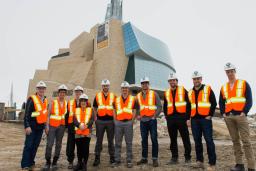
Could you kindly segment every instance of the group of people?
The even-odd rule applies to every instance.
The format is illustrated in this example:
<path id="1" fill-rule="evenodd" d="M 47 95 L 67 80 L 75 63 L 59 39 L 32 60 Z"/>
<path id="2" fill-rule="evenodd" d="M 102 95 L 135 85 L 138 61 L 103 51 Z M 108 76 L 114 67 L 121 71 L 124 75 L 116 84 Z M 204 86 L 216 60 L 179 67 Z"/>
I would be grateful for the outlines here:
<path id="1" fill-rule="evenodd" d="M 35 166 L 35 156 L 43 134 L 44 129 L 47 136 L 47 141 L 45 153 L 46 164 L 44 165 L 43 170 L 56 170 L 58 167 L 57 163 L 60 155 L 64 133 L 66 128 L 68 128 L 68 132 L 66 152 L 68 163 L 69 161 L 68 169 L 79 170 L 87 170 L 87 163 L 89 155 L 90 143 L 93 123 L 95 122 L 96 128 L 96 133 L 95 158 L 93 164 L 94 168 L 100 165 L 103 139 L 106 131 L 108 143 L 109 161 L 112 167 L 118 167 L 121 163 L 121 153 L 123 136 L 126 144 L 126 165 L 129 169 L 133 167 L 133 126 L 135 118 L 140 121 L 140 126 L 142 149 L 142 153 L 141 160 L 137 162 L 137 165 L 143 165 L 148 163 L 148 137 L 150 133 L 152 144 L 152 159 L 153 167 L 159 167 L 158 154 L 157 118 L 163 110 L 167 123 L 167 127 L 170 138 L 170 144 L 171 156 L 168 165 L 174 165 L 179 163 L 179 158 L 177 138 L 179 132 L 183 141 L 185 162 L 187 164 L 191 164 L 191 145 L 188 126 L 191 128 L 195 144 L 196 158 L 195 167 L 204 168 L 204 161 L 202 137 L 204 137 L 207 146 L 208 162 L 207 171 L 216 170 L 216 158 L 215 146 L 213 138 L 213 129 L 212 120 L 217 104 L 214 92 L 210 86 L 202 83 L 202 74 L 195 70 L 192 76 L 194 86 L 189 92 L 182 86 L 178 84 L 178 79 L 174 72 L 170 74 L 168 80 L 170 88 L 164 92 L 163 107 L 159 96 L 155 91 L 150 89 L 150 81 L 148 77 L 141 78 L 141 91 L 136 96 L 132 96 L 129 90 L 130 86 L 128 82 L 124 81 L 121 85 L 121 94 L 118 98 L 113 93 L 109 91 L 110 85 L 110 81 L 106 79 L 101 81 L 102 91 L 97 93 L 92 104 L 90 102 L 82 87 L 78 86 L 74 88 L 74 99 L 66 100 L 66 96 L 68 88 L 64 85 L 58 86 L 58 97 L 49 104 L 45 96 L 46 84 L 41 80 L 36 86 L 36 93 L 30 96 L 27 101 L 25 111 L 24 124 L 26 136 L 21 163 L 22 170 L 33 170 Z M 230 63 L 225 64 L 225 71 L 229 81 L 221 87 L 219 101 L 220 112 L 223 116 L 232 139 L 236 164 L 230 171 L 245 171 L 245 166 L 243 160 L 243 149 L 247 160 L 248 171 L 255 171 L 255 160 L 250 140 L 249 124 L 246 117 L 252 105 L 252 96 L 251 89 L 247 81 L 236 78 L 236 67 Z M 73 166 L 75 146 L 77 147 L 77 157 L 78 161 L 77 165 Z M 55 152 L 52 159 L 52 148 L 55 141 Z M 242 151 L 241 141 L 243 145 Z"/>

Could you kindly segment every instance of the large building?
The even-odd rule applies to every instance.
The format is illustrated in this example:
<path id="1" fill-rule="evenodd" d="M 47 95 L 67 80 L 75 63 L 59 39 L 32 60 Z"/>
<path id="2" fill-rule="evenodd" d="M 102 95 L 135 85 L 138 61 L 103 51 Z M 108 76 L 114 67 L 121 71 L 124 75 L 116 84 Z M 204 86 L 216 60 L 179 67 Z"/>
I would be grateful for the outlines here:
<path id="1" fill-rule="evenodd" d="M 47 96 L 51 98 L 57 95 L 56 91 L 58 86 L 63 83 L 67 85 L 70 90 L 67 95 L 71 96 L 73 92 L 72 90 L 76 85 L 80 85 L 84 87 L 91 100 L 94 98 L 95 93 L 101 89 L 100 81 L 106 78 L 110 80 L 111 84 L 111 90 L 119 95 L 121 82 L 125 80 L 132 84 L 131 90 L 135 93 L 139 90 L 140 82 L 140 78 L 147 76 L 151 79 L 151 87 L 161 93 L 168 85 L 166 80 L 170 72 L 175 72 L 169 50 L 166 44 L 159 40 L 143 32 L 134 26 L 129 22 L 125 24 L 122 20 L 122 9 L 123 5 L 121 0 L 111 0 L 111 2 L 108 6 L 104 23 L 95 25 L 89 32 L 83 32 L 71 42 L 69 47 L 60 49 L 58 54 L 52 57 L 49 61 L 47 70 L 36 70 L 34 77 L 29 83 L 28 95 L 32 94 L 35 90 L 35 86 L 38 81 L 42 80 L 47 83 Z"/>

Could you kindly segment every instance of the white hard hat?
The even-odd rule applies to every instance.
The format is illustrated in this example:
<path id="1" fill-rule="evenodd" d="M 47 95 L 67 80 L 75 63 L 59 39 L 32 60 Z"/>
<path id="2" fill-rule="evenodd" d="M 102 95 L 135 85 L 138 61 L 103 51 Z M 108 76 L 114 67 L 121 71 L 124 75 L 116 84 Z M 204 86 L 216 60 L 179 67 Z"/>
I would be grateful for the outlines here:
<path id="1" fill-rule="evenodd" d="M 192 75 L 192 79 L 197 78 L 203 77 L 202 76 L 202 74 L 200 72 L 196 71 L 194 71 Z"/>
<path id="2" fill-rule="evenodd" d="M 170 73 L 168 78 L 168 82 L 170 80 L 174 80 L 178 79 L 175 73 Z"/>
<path id="3" fill-rule="evenodd" d="M 149 78 L 146 76 L 142 78 L 141 79 L 140 81 L 141 83 L 146 82 L 150 82 Z"/>
<path id="4" fill-rule="evenodd" d="M 83 93 L 84 89 L 80 86 L 76 86 L 74 89 L 74 91 L 82 91 Z"/>
<path id="5" fill-rule="evenodd" d="M 234 64 L 233 66 L 233 64 L 229 62 L 225 64 L 227 65 L 224 66 L 224 69 L 225 71 L 230 70 L 235 70 L 236 68 Z"/>
<path id="6" fill-rule="evenodd" d="M 86 94 L 82 94 L 81 96 L 80 94 L 79 101 L 80 99 L 84 99 L 88 100 L 89 99 L 87 95 Z"/>
<path id="7" fill-rule="evenodd" d="M 121 88 L 129 88 L 130 86 L 128 82 L 126 81 L 125 81 L 121 83 Z"/>
<path id="8" fill-rule="evenodd" d="M 110 85 L 110 81 L 107 79 L 103 79 L 101 83 L 101 85 Z"/>
<path id="9" fill-rule="evenodd" d="M 36 88 L 41 88 L 39 87 L 46 88 L 47 87 L 45 83 L 46 82 L 40 81 L 39 81 L 36 86 Z"/>
<path id="10" fill-rule="evenodd" d="M 66 85 L 63 84 L 59 86 L 58 88 L 59 92 L 61 90 L 66 90 L 67 92 L 68 89 Z"/>

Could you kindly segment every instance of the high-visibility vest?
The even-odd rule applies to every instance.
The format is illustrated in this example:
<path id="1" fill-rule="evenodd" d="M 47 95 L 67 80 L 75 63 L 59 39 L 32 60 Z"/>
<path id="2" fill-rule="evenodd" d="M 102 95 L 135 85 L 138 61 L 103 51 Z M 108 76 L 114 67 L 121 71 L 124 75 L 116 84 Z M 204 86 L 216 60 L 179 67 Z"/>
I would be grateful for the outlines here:
<path id="1" fill-rule="evenodd" d="M 106 100 L 103 93 L 104 92 L 101 92 L 97 93 L 96 97 L 96 101 L 98 105 L 98 116 L 102 117 L 103 116 L 110 115 L 108 116 L 113 116 L 113 109 L 114 111 L 113 103 L 115 99 L 115 95 L 112 93 L 108 93 L 107 98 Z"/>
<path id="2" fill-rule="evenodd" d="M 175 107 L 177 112 L 182 113 L 186 113 L 186 106 L 187 104 L 185 100 L 185 88 L 183 86 L 179 86 L 176 88 L 175 100 L 174 98 L 172 92 L 171 88 L 169 89 L 165 92 L 165 96 L 167 103 L 167 115 L 172 115 L 174 110 L 174 104 L 173 106 L 174 99 L 175 101 Z"/>
<path id="3" fill-rule="evenodd" d="M 242 112 L 245 106 L 246 102 L 245 94 L 246 86 L 246 81 L 242 80 L 236 80 L 236 81 L 232 90 L 231 91 L 230 85 L 231 84 L 227 83 L 226 84 L 222 86 L 221 90 L 223 97 L 225 100 L 225 113 L 227 113 L 233 110 L 237 111 L 241 111 Z"/>
<path id="4" fill-rule="evenodd" d="M 81 108 L 76 108 L 75 112 L 75 116 L 77 120 L 80 123 L 78 124 L 82 124 L 87 125 L 89 122 L 92 116 L 92 109 L 91 107 L 87 107 L 84 112 Z M 87 128 L 83 130 L 80 129 L 76 127 L 75 129 L 76 133 L 76 134 L 80 135 L 84 135 L 86 136 L 90 134 L 90 130 L 91 129 Z"/>
<path id="5" fill-rule="evenodd" d="M 117 97 L 115 101 L 116 113 L 116 120 L 122 121 L 123 120 L 132 120 L 133 116 L 133 109 L 135 102 L 135 97 L 131 95 L 130 94 L 124 103 L 124 101 L 122 97 L 123 96 L 118 97 L 118 99 Z"/>
<path id="6" fill-rule="evenodd" d="M 197 108 L 198 114 L 204 116 L 208 116 L 210 111 L 211 104 L 209 100 L 211 89 L 211 87 L 206 85 L 205 85 L 203 89 L 199 92 L 197 103 Z M 191 105 L 191 117 L 194 117 L 196 113 L 196 106 L 195 93 L 193 89 L 189 91 L 189 98 Z"/>
<path id="7" fill-rule="evenodd" d="M 77 104 L 76 106 L 76 100 L 75 99 L 71 99 L 70 101 L 69 99 L 68 106 L 69 116 L 68 120 L 68 124 L 69 124 L 73 123 L 73 119 L 74 113 L 76 109 Z"/>
<path id="8" fill-rule="evenodd" d="M 151 117 L 154 116 L 155 113 L 157 108 L 155 98 L 155 92 L 153 90 L 149 90 L 146 95 L 146 98 L 144 99 L 141 91 L 138 95 L 137 93 L 137 98 L 139 103 L 140 109 L 140 114 L 142 117 L 145 116 Z"/>
<path id="9" fill-rule="evenodd" d="M 62 108 L 58 99 L 55 100 L 53 100 L 52 105 L 51 113 L 50 118 L 50 126 L 55 127 L 57 127 L 61 125 L 65 125 L 65 116 L 67 112 L 67 102 L 65 99 L 64 102 Z"/>
<path id="10" fill-rule="evenodd" d="M 48 101 L 45 97 L 43 104 L 42 102 L 39 96 L 38 98 L 38 95 L 32 95 L 31 98 L 34 104 L 35 111 L 33 112 L 32 112 L 31 116 L 32 118 L 36 118 L 37 123 L 39 124 L 43 124 L 47 122 L 48 111 L 47 109 L 48 105 Z"/>

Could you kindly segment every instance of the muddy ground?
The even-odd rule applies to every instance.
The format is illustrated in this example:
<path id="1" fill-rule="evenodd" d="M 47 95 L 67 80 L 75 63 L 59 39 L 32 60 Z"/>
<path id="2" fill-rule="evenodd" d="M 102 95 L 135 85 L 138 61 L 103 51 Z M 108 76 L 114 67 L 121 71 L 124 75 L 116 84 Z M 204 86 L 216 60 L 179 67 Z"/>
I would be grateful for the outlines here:
<path id="1" fill-rule="evenodd" d="M 189 165 L 185 165 L 184 162 L 182 143 L 179 138 L 179 145 L 180 163 L 175 166 L 170 166 L 165 164 L 170 160 L 169 142 L 169 138 L 166 136 L 159 136 L 159 159 L 160 167 L 156 168 L 152 168 L 152 161 L 148 165 L 142 166 L 136 166 L 135 163 L 140 159 L 141 155 L 141 148 L 139 132 L 139 127 L 135 126 L 135 134 L 133 150 L 134 156 L 134 167 L 131 169 L 127 169 L 125 165 L 125 146 L 124 144 L 122 157 L 124 161 L 120 167 L 116 168 L 113 168 L 108 164 L 109 158 L 107 151 L 107 144 L 104 140 L 104 146 L 101 159 L 101 166 L 93 169 L 92 164 L 94 159 L 94 155 L 93 155 L 95 143 L 95 139 L 93 136 L 91 143 L 90 150 L 90 154 L 88 166 L 88 171 L 98 171 L 102 170 L 106 171 L 110 170 L 121 171 L 130 170 L 128 171 L 137 170 L 175 171 L 199 170 L 194 168 Z M 0 171 L 13 171 L 20 170 L 20 163 L 24 141 L 24 132 L 22 124 L 6 123 L 0 122 Z M 215 140 L 217 156 L 217 171 L 228 171 L 230 167 L 234 165 L 234 159 L 232 149 L 232 143 L 227 137 L 215 136 Z M 46 142 L 45 137 L 41 142 L 36 158 L 36 170 L 40 170 L 40 168 L 45 164 L 44 155 Z M 66 133 L 63 140 L 63 144 L 60 161 L 59 162 L 59 170 L 66 171 L 68 163 L 65 156 L 66 138 L 67 134 Z M 195 160 L 194 142 L 191 136 L 192 148 L 192 161 L 196 161 Z M 256 137 L 252 136 L 254 153 L 256 153 Z M 207 167 L 207 157 L 206 153 L 205 154 L 205 164 Z M 149 151 L 149 157 L 151 154 L 151 145 Z M 206 148 L 204 146 L 205 153 Z"/>

